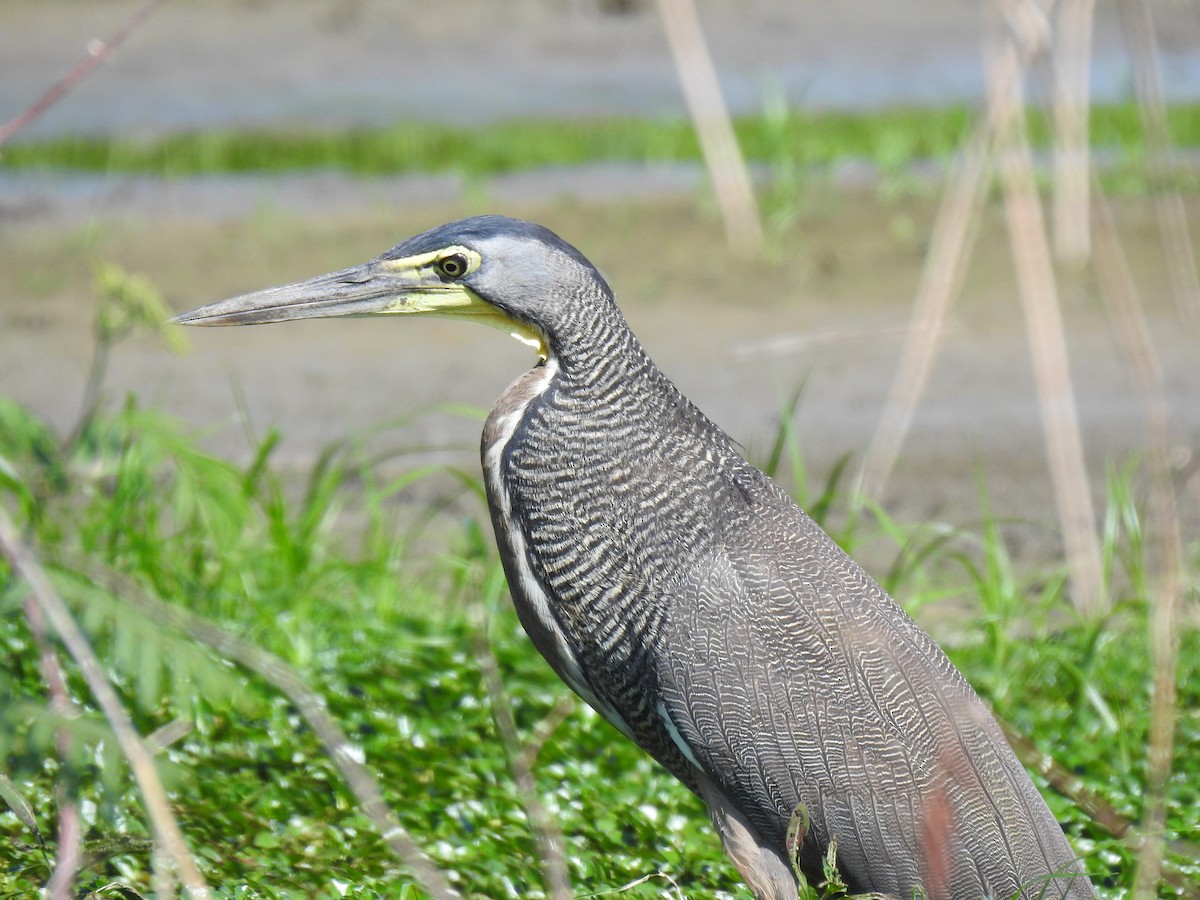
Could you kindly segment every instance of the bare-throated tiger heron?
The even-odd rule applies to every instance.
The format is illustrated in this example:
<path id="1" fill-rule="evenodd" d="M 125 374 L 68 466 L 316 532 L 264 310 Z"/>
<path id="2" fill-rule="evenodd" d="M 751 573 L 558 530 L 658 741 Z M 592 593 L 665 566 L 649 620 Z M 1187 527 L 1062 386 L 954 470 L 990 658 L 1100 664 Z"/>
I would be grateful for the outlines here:
<path id="1" fill-rule="evenodd" d="M 736 445 L 660 372 L 631 332 L 602 276 L 581 253 L 542 226 L 487 215 L 444 225 L 412 238 L 365 265 L 212 304 L 177 318 L 186 325 L 235 325 L 321 317 L 424 313 L 473 319 L 500 327 L 537 348 L 538 363 L 503 392 L 484 425 L 481 453 L 493 525 L 517 611 L 536 648 L 574 691 L 705 801 L 725 848 L 758 898 L 796 898 L 787 842 L 789 822 L 807 820 L 796 854 L 803 873 L 819 878 L 822 858 L 835 839 L 837 865 L 851 891 L 940 898 L 1091 897 L 1094 892 L 1057 823 L 982 702 L 933 640 L 768 477 L 742 458 Z"/>

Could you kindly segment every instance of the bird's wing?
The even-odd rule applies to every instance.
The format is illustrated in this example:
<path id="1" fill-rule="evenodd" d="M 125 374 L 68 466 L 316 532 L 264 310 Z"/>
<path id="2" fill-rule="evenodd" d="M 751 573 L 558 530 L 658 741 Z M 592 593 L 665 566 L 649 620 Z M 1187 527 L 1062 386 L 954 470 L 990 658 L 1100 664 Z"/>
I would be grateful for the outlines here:
<path id="1" fill-rule="evenodd" d="M 810 870 L 834 837 L 838 841 L 839 865 L 852 888 L 907 895 L 922 883 L 944 882 L 954 896 L 1012 895 L 1020 886 L 988 873 L 1012 870 L 1011 858 L 1044 858 L 1038 828 L 1057 829 L 985 708 L 942 652 L 880 588 L 801 512 L 766 508 L 727 532 L 727 542 L 698 563 L 668 610 L 661 663 L 663 716 L 687 755 L 753 823 L 765 841 L 781 850 L 789 817 L 799 803 L 811 821 L 801 862 Z"/>

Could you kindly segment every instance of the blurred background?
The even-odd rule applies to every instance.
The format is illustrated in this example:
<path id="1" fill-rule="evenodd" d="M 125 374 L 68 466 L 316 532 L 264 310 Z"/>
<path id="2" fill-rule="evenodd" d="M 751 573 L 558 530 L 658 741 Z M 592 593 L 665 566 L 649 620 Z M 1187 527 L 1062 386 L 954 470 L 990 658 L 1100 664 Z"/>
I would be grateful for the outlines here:
<path id="1" fill-rule="evenodd" d="M 525 820 L 535 804 L 510 785 L 505 765 L 547 746 L 540 789 L 568 830 L 573 874 L 582 885 L 643 884 L 648 866 L 664 865 L 698 896 L 737 896 L 737 880 L 723 865 L 691 797 L 573 706 L 509 620 L 477 485 L 479 428 L 489 405 L 532 362 L 528 348 L 498 333 L 435 320 L 310 322 L 260 328 L 183 330 L 163 324 L 174 311 L 363 262 L 417 232 L 463 216 L 497 212 L 546 224 L 598 264 L 647 351 L 684 392 L 788 487 L 945 645 L 991 704 L 1168 848 L 1167 882 L 1152 843 L 1076 798 L 1051 800 L 1106 896 L 1196 895 L 1196 826 L 1196 629 L 1195 572 L 1200 536 L 1200 312 L 1195 221 L 1200 210 L 1200 4 L 1195 0 L 695 0 L 4 0 L 0 16 L 0 490 L 45 556 L 98 592 L 97 565 L 272 650 L 328 696 L 400 800 L 401 816 L 459 887 L 487 896 L 539 896 Z M 239 732 L 235 702 L 202 686 L 205 669 L 128 611 L 129 592 L 76 596 L 148 732 L 167 724 L 198 732 L 169 751 L 207 868 L 233 885 L 296 878 L 295 896 L 309 896 L 304 859 L 328 853 L 322 884 L 392 885 L 394 861 L 375 841 L 360 867 L 356 802 L 339 793 L 344 821 L 328 825 L 327 770 L 304 771 L 317 787 L 259 792 L 271 741 L 283 760 L 319 759 L 276 680 L 193 628 L 246 695 L 269 697 Z M 66 690 L 37 665 L 38 615 L 11 572 L 0 583 L 0 622 L 0 648 L 21 662 L 0 673 L 0 746 L 47 821 L 75 821 L 50 803 L 63 784 L 46 758 L 113 742 L 102 729 L 66 740 Z M 159 843 L 115 850 L 84 804 L 95 878 L 145 888 L 159 874 Z M 492 645 L 503 658 L 530 753 L 499 747 L 479 670 Z M 0 820 L 24 887 L 47 879 L 17 801 Z M 115 834 L 126 827 L 110 794 L 126 771 L 104 761 L 78 764 Z M 251 837 L 250 861 L 216 850 L 232 830 Z M 38 734 L 43 676 L 61 719 Z M 637 825 L 610 811 L 651 808 Z M 78 866 L 60 863 L 65 892 Z M 176 676 L 174 701 L 155 693 Z"/>
<path id="2" fill-rule="evenodd" d="M 156 6 L 104 63 L 13 137 L 0 158 L 0 252 L 8 286 L 0 308 L 0 388 L 66 428 L 88 372 L 92 312 L 83 307 L 97 258 L 149 276 L 176 310 L 373 256 L 415 231 L 467 214 L 490 210 L 539 220 L 597 260 L 650 352 L 691 398 L 754 452 L 769 444 L 791 394 L 803 383 L 795 414 L 800 441 L 818 472 L 849 452 L 861 458 L 877 431 L 912 316 L 943 184 L 986 103 L 986 7 L 961 1 L 699 3 L 699 22 L 757 192 L 766 239 L 750 257 L 730 252 L 659 9 L 651 0 L 524 0 L 503 5 L 457 0 L 436 5 L 348 0 L 216 1 Z M 195 352 L 173 359 L 158 346 L 131 346 L 114 358 L 107 390 L 117 398 L 128 388 L 203 428 L 215 450 L 249 453 L 238 419 L 283 430 L 282 457 L 309 459 L 334 428 L 353 430 L 394 414 L 452 401 L 485 408 L 527 361 L 523 349 L 488 335 L 425 322 L 405 329 L 358 323 L 188 335 Z M 962 294 L 949 306 L 945 335 L 884 496 L 914 516 L 975 510 L 978 472 L 987 474 L 999 513 L 1044 516 L 1048 480 L 1035 385 L 1002 206 L 993 201 L 977 209 L 978 244 L 964 252 Z M 1195 332 L 1182 329 L 1166 283 L 1137 102 L 1137 50 L 1115 4 L 1099 3 L 1084 46 L 1099 176 L 1106 180 L 1161 363 L 1177 438 L 1194 446 L 1200 425 Z M 14 117 L 77 64 L 91 43 L 129 23 L 142 4 L 11 1 L 0 34 L 0 116 Z M 1063 294 L 1085 451 L 1091 474 L 1142 445 L 1143 407 L 1097 294 L 1084 284 Z M 1173 177 L 1193 183 L 1200 71 L 1200 15 L 1192 2 L 1154 2 L 1151 36 L 1164 100 L 1178 107 Z M 1033 124 L 1039 178 L 1051 174 L 1056 69 L 1049 44 L 1029 50 L 1027 99 L 1041 114 Z M 420 423 L 421 443 L 473 453 L 475 423 L 433 416 Z"/>

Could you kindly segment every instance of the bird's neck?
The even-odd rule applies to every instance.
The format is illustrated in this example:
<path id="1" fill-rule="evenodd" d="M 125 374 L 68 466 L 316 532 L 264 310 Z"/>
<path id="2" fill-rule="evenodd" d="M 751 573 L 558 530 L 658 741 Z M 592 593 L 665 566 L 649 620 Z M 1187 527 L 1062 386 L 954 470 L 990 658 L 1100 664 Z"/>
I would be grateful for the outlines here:
<path id="1" fill-rule="evenodd" d="M 669 380 L 661 374 L 634 335 L 622 322 L 616 325 L 604 321 L 589 330 L 586 337 L 577 336 L 571 341 L 551 342 L 547 365 L 553 365 L 553 376 L 545 385 L 558 400 L 587 407 L 589 419 L 597 423 L 632 407 L 660 403 L 669 394 L 679 394 Z"/>

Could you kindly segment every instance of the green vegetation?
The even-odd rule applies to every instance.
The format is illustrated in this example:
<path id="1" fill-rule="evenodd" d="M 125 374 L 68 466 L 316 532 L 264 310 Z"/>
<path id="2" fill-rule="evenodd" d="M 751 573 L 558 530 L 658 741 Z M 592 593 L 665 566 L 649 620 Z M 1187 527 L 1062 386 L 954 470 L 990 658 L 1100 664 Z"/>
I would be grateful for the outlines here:
<path id="1" fill-rule="evenodd" d="M 116 411 L 86 409 L 74 434 L 62 439 L 30 413 L 0 397 L 0 504 L 15 519 L 99 655 L 141 734 L 157 736 L 159 769 L 191 851 L 220 897 L 420 897 L 350 791 L 287 683 L 285 663 L 318 695 L 378 778 L 399 821 L 467 895 L 493 897 L 539 896 L 543 888 L 530 803 L 510 771 L 531 760 L 538 797 L 562 829 L 571 876 L 580 896 L 746 896 L 695 798 L 567 693 L 525 638 L 505 597 L 475 476 L 440 472 L 460 493 L 459 513 L 420 512 L 446 532 L 445 551 L 430 561 L 410 555 L 404 491 L 431 471 L 397 472 L 396 458 L 353 439 L 333 446 L 299 477 L 272 465 L 273 434 L 242 467 L 208 456 L 173 422 L 130 401 Z M 887 583 L 912 609 L 946 601 L 961 612 L 961 635 L 947 650 L 996 710 L 1116 811 L 1136 821 L 1142 809 L 1151 675 L 1146 605 L 1150 588 L 1134 467 L 1111 476 L 1105 559 L 1117 606 L 1105 621 L 1083 625 L 1069 611 L 1059 570 L 1026 572 L 1007 554 L 1001 522 L 987 521 L 978 534 L 901 527 L 881 514 L 849 516 L 837 477 L 802 500 L 821 516 L 843 514 L 842 541 L 891 541 L 898 556 Z M 64 651 L 56 649 L 73 709 L 50 710 L 44 649 L 59 647 L 30 609 L 29 588 L 7 563 L 0 566 L 0 861 L 0 896 L 32 896 L 48 879 L 58 851 L 57 824 L 69 801 L 76 801 L 84 830 L 82 887 L 99 897 L 146 896 L 162 884 L 142 801 L 111 731 Z M 1170 785 L 1170 878 L 1191 891 L 1200 888 L 1195 839 L 1200 827 L 1200 632 L 1182 634 L 1176 774 Z M 1050 791 L 1040 785 L 1107 896 L 1119 896 L 1132 883 L 1134 855 L 1129 843 L 1106 834 L 1077 803 Z M 92 377 L 100 380 L 111 343 L 133 331 L 159 328 L 153 287 L 111 268 L 100 271 L 102 348 Z M 800 448 L 785 430 L 767 462 L 809 493 Z M 273 655 L 254 662 L 232 635 Z M 1192 601 L 1200 546 L 1189 547 Z M 515 721 L 517 742 L 503 739 L 506 709 Z M 503 678 L 500 691 L 487 678 L 494 659 Z"/>
<path id="2" fill-rule="evenodd" d="M 14 143 L 0 152 L 0 168 L 55 167 L 88 171 L 138 173 L 177 176 L 331 168 L 366 175 L 455 170 L 476 177 L 532 168 L 618 161 L 637 163 L 698 161 L 701 154 L 688 121 L 604 120 L 517 120 L 473 128 L 409 122 L 389 128 L 328 133 L 298 130 L 285 132 L 213 131 L 180 134 L 142 140 L 119 137 L 81 137 Z M 920 159 L 947 159 L 958 147 L 974 116 L 967 108 L 899 109 L 864 114 L 840 112 L 800 112 L 770 103 L 762 116 L 740 118 L 735 124 L 745 155 L 754 162 L 797 167 L 821 166 L 848 159 L 867 159 L 889 173 Z M 1092 111 L 1092 147 L 1117 151 L 1124 160 L 1144 155 L 1141 124 L 1135 104 L 1096 106 Z M 1169 109 L 1170 132 L 1176 148 L 1200 148 L 1200 105 L 1181 105 Z M 1031 111 L 1031 131 L 1036 147 L 1050 146 L 1048 117 L 1037 109 Z"/>

